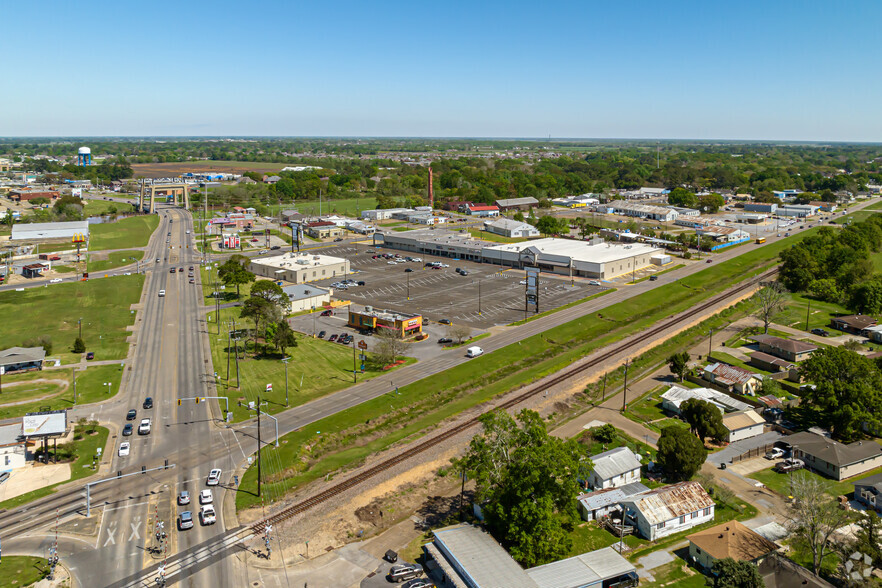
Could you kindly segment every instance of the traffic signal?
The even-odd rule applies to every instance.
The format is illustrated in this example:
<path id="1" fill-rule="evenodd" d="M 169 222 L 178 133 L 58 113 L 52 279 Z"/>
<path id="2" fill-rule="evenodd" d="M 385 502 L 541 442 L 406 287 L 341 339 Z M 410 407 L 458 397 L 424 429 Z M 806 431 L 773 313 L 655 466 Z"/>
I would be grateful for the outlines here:
<path id="1" fill-rule="evenodd" d="M 196 404 L 199 404 L 201 400 L 199 397 L 196 397 L 195 400 Z"/>
<path id="2" fill-rule="evenodd" d="M 177 401 L 178 406 L 181 406 L 182 405 L 182 401 L 183 400 L 179 399 Z"/>

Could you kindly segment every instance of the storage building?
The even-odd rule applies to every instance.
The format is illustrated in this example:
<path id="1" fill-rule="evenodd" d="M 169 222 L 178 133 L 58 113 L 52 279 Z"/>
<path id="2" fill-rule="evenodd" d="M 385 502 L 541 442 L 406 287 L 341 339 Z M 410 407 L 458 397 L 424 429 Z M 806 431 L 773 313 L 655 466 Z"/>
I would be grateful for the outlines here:
<path id="1" fill-rule="evenodd" d="M 75 235 L 82 235 L 84 239 L 88 239 L 89 231 L 89 223 L 86 221 L 71 221 L 67 222 L 32 223 L 24 224 L 16 224 L 12 226 L 11 241 L 41 241 L 55 239 L 71 241 Z"/>

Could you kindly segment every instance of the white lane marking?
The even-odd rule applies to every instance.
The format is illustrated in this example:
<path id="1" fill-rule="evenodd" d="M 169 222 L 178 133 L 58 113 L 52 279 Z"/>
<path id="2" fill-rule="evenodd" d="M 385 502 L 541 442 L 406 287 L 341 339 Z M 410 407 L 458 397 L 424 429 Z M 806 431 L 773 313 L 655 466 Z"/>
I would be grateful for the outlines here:
<path id="1" fill-rule="evenodd" d="M 104 509 L 106 513 L 107 512 L 115 510 L 119 510 L 138 506 L 148 504 L 147 500 L 146 502 L 141 502 L 133 504 L 123 506 L 113 507 L 109 507 Z"/>
<path id="2" fill-rule="evenodd" d="M 117 521 L 113 521 L 108 524 L 106 529 L 107 533 L 107 538 L 104 543 L 103 546 L 111 545 L 115 545 L 115 541 L 114 536 L 116 529 Z"/>

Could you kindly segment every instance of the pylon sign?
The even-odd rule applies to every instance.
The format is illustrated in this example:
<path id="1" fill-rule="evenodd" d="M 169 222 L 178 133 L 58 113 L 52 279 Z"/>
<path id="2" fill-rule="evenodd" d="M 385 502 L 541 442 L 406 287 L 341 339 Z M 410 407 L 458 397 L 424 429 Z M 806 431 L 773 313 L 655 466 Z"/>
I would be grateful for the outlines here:
<path id="1" fill-rule="evenodd" d="M 72 235 L 72 242 L 75 243 L 82 243 L 86 242 L 86 238 L 84 234 L 79 233 Z"/>

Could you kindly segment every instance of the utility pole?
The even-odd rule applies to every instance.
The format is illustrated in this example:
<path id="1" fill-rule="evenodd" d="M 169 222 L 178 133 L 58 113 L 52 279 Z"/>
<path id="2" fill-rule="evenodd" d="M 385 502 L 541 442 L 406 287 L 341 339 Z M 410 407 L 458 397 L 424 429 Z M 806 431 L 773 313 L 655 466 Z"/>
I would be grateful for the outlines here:
<path id="1" fill-rule="evenodd" d="M 82 339 L 82 317 L 80 317 L 80 319 L 78 321 L 78 329 L 79 335 L 78 333 L 78 338 Z"/>
<path id="2" fill-rule="evenodd" d="M 289 397 L 288 374 L 288 363 L 291 358 L 290 357 L 286 357 L 281 360 L 285 366 L 285 406 L 288 407 L 289 405 Z"/>
<path id="3" fill-rule="evenodd" d="M 481 285 L 481 281 L 479 278 L 478 283 L 478 315 L 481 316 L 482 314 L 482 306 Z"/>
<path id="4" fill-rule="evenodd" d="M 629 360 L 626 360 L 624 374 L 623 398 L 623 403 L 622 412 L 626 411 L 627 407 L 627 379 L 629 363 Z"/>
<path id="5" fill-rule="evenodd" d="M 357 366 L 356 355 L 357 351 L 356 350 L 357 345 L 353 343 L 352 347 L 353 353 L 353 383 L 357 383 Z"/>
<path id="6" fill-rule="evenodd" d="M 227 383 L 229 382 L 230 370 L 230 351 L 232 344 L 232 331 L 228 329 L 228 335 L 227 358 L 227 370 L 226 379 Z"/>
<path id="7" fill-rule="evenodd" d="M 261 451 L 262 447 L 261 438 L 261 419 L 260 396 L 258 393 L 256 406 L 257 414 L 257 439 L 258 443 L 257 460 L 258 483 L 257 492 L 258 497 L 261 496 Z"/>
<path id="8" fill-rule="evenodd" d="M 810 307 L 811 309 L 811 299 L 807 297 L 808 307 L 807 305 L 806 319 L 806 323 L 805 330 L 808 331 L 809 329 Z"/>
<path id="9" fill-rule="evenodd" d="M 72 368 L 72 378 L 73 382 L 74 398 L 74 406 L 76 406 L 77 402 L 77 396 L 76 375 L 76 368 Z"/>
<path id="10" fill-rule="evenodd" d="M 712 358 L 712 342 L 713 328 L 709 329 L 709 346 L 708 355 L 707 355 L 709 362 Z"/>
<path id="11" fill-rule="evenodd" d="M 604 373 L 602 388 L 602 395 L 601 402 L 605 401 L 605 391 L 606 387 L 607 373 Z"/>

